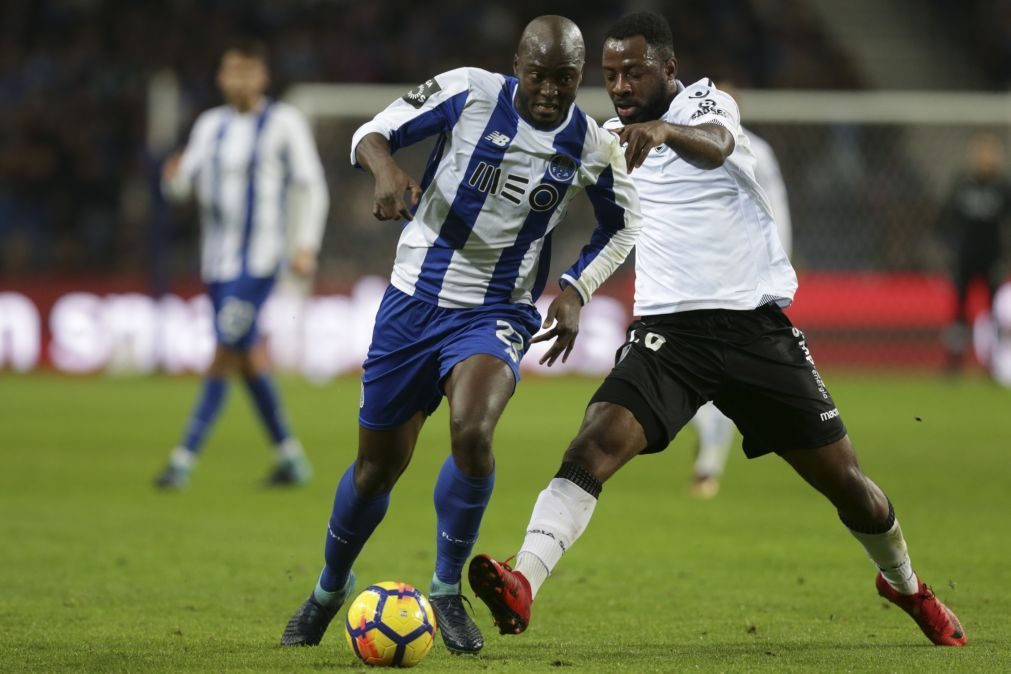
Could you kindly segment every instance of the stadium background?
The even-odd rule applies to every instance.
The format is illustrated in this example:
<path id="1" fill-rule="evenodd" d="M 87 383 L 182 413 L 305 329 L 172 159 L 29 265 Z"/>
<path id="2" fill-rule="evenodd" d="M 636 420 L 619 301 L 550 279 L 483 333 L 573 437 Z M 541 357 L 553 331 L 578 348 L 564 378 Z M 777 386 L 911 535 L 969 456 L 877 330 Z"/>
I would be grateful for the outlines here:
<path id="1" fill-rule="evenodd" d="M 170 210 L 160 200 L 155 181 L 160 160 L 183 142 L 197 113 L 219 102 L 213 78 L 221 43 L 238 33 L 262 36 L 272 52 L 273 95 L 286 96 L 300 82 L 412 84 L 462 63 L 508 73 L 517 34 L 528 17 L 545 10 L 542 3 L 404 2 L 268 1 L 164 2 L 13 0 L 0 7 L 0 336 L 0 366 L 20 370 L 51 366 L 70 372 L 199 370 L 210 356 L 207 307 L 200 300 L 181 302 L 201 293 L 197 275 L 198 227 L 193 209 Z M 672 14 L 681 79 L 731 78 L 741 90 L 744 122 L 769 141 L 779 156 L 790 199 L 794 232 L 794 261 L 802 279 L 793 319 L 808 330 L 821 364 L 935 370 L 943 365 L 942 337 L 953 308 L 946 234 L 936 224 L 949 182 L 962 165 L 969 134 L 984 127 L 1008 135 L 1003 91 L 1011 75 L 1011 3 L 992 0 L 873 3 L 818 0 L 691 0 L 670 5 L 646 2 L 556 2 L 550 8 L 579 22 L 590 48 L 585 91 L 602 83 L 593 59 L 607 25 L 626 10 L 649 6 Z M 323 379 L 355 369 L 366 344 L 377 282 L 388 275 L 398 229 L 371 219 L 369 181 L 347 165 L 349 135 L 365 116 L 341 113 L 341 91 L 334 105 L 313 120 L 333 199 L 316 292 L 325 302 L 286 304 L 267 316 L 284 316 L 266 326 L 279 364 Z M 852 92 L 841 106 L 859 106 L 869 92 L 927 91 L 918 100 L 893 99 L 920 113 L 906 122 L 854 118 L 807 119 L 790 92 Z M 605 289 L 624 308 L 604 307 L 600 339 L 577 357 L 580 371 L 599 373 L 629 311 L 630 267 Z M 571 259 L 588 229 L 578 225 L 563 227 L 556 242 L 556 267 Z M 749 92 L 753 102 L 769 99 L 778 116 L 749 117 Z M 408 151 L 407 165 L 420 168 L 427 149 Z M 981 286 L 973 294 L 973 313 L 986 309 Z M 589 210 L 581 203 L 571 221 L 589 223 Z M 933 107 L 945 107 L 949 114 L 921 119 Z M 984 108 L 997 112 L 981 117 L 961 114 Z"/>
<path id="2" fill-rule="evenodd" d="M 528 17 L 553 10 L 579 21 L 590 49 L 586 86 L 601 84 L 593 59 L 605 26 L 624 10 L 654 7 L 672 18 L 683 78 L 730 75 L 741 85 L 744 119 L 774 145 L 787 176 L 802 289 L 795 308 L 868 471 L 895 502 L 916 566 L 969 630 L 968 649 L 933 649 L 909 620 L 873 594 L 873 569 L 830 508 L 775 457 L 749 462 L 733 451 L 718 498 L 702 502 L 687 493 L 695 435 L 687 428 L 666 453 L 630 462 L 608 485 L 592 525 L 537 599 L 536 622 L 520 639 L 496 635 L 486 610 L 475 612 L 488 644 L 478 660 L 452 657 L 439 642 L 421 667 L 433 671 L 545 671 L 882 672 L 1011 671 L 1011 536 L 1007 536 L 1009 393 L 973 370 L 958 378 L 941 378 L 941 335 L 951 310 L 946 241 L 936 226 L 937 210 L 973 130 L 990 127 L 1006 137 L 1011 127 L 1011 2 L 996 0 L 682 0 L 675 2 L 513 1 L 349 2 L 306 0 L 5 0 L 0 3 L 0 604 L 0 671 L 362 671 L 334 627 L 320 648 L 289 651 L 276 646 L 284 623 L 316 579 L 334 485 L 356 452 L 359 365 L 372 315 L 370 302 L 388 274 L 398 227 L 369 216 L 370 180 L 347 166 L 349 131 L 374 109 L 364 96 L 344 95 L 341 104 L 368 108 L 358 119 L 320 114 L 314 122 L 333 198 L 317 290 L 303 321 L 275 310 L 271 343 L 282 362 L 327 382 L 323 387 L 295 375 L 278 378 L 291 421 L 313 462 L 316 479 L 298 491 L 263 490 L 268 444 L 241 391 L 229 401 L 187 492 L 164 494 L 150 485 L 192 407 L 198 377 L 171 374 L 199 369 L 211 344 L 197 277 L 197 227 L 192 210 L 168 211 L 157 204 L 154 177 L 163 154 L 182 142 L 196 113 L 218 102 L 213 75 L 221 42 L 238 31 L 262 36 L 273 50 L 274 96 L 311 82 L 393 86 L 397 93 L 442 70 L 466 63 L 508 71 L 517 34 Z M 496 430 L 497 487 L 482 527 L 478 550 L 505 557 L 516 549 L 537 491 L 552 476 L 620 335 L 628 309 L 628 271 L 584 310 L 579 368 L 593 377 L 526 377 Z M 386 519 L 355 565 L 361 583 L 397 578 L 425 588 L 434 563 L 431 489 L 450 444 L 445 404 L 425 428 L 419 448 L 397 487 Z M 178 91 L 181 106 L 152 106 L 172 119 L 164 129 L 147 112 L 152 81 L 161 93 Z M 576 223 L 555 259 L 561 266 L 587 231 Z M 283 333 L 303 325 L 315 339 Z"/>

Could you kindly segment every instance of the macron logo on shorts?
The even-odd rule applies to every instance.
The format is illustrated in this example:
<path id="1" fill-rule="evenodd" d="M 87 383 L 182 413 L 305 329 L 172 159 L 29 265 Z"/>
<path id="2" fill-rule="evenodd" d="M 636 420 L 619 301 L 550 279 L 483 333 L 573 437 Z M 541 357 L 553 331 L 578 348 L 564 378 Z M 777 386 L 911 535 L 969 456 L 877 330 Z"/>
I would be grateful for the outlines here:
<path id="1" fill-rule="evenodd" d="M 831 410 L 820 414 L 821 421 L 828 421 L 834 418 L 839 417 L 839 411 L 836 407 Z"/>

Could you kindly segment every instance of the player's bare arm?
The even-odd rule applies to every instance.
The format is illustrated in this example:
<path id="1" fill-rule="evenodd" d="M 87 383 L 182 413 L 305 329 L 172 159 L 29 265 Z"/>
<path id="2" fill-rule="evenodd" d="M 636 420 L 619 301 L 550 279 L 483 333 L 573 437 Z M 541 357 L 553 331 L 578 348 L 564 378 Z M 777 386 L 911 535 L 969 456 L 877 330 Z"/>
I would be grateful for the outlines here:
<path id="1" fill-rule="evenodd" d="M 697 168 L 708 170 L 718 168 L 734 150 L 735 144 L 733 134 L 720 124 L 703 124 L 695 126 L 675 125 L 659 119 L 645 122 L 626 125 L 617 132 L 620 141 L 625 147 L 626 164 L 630 173 L 643 163 L 652 149 L 661 145 L 667 145 L 677 152 L 680 157 Z"/>
<path id="2" fill-rule="evenodd" d="M 182 152 L 175 152 L 167 158 L 162 166 L 162 177 L 165 182 L 170 182 L 174 180 L 178 174 L 181 164 Z"/>
<path id="3" fill-rule="evenodd" d="M 370 133 L 363 138 L 356 149 L 356 159 L 375 177 L 375 185 L 373 215 L 380 220 L 404 219 L 409 220 L 413 217 L 409 209 L 418 204 L 422 191 L 417 182 L 401 169 L 392 156 L 387 139 L 377 133 Z M 410 191 L 409 206 L 405 195 Z"/>
<path id="4" fill-rule="evenodd" d="M 289 266 L 292 272 L 300 277 L 307 278 L 314 276 L 318 266 L 317 255 L 316 251 L 302 247 L 294 251 L 289 262 Z"/>
<path id="5" fill-rule="evenodd" d="M 564 364 L 572 351 L 579 331 L 579 320 L 583 303 L 578 291 L 571 285 L 565 288 L 560 295 L 551 302 L 545 316 L 542 326 L 546 331 L 532 338 L 530 343 L 536 343 L 556 339 L 548 350 L 542 357 L 538 363 L 552 366 L 560 355 Z"/>

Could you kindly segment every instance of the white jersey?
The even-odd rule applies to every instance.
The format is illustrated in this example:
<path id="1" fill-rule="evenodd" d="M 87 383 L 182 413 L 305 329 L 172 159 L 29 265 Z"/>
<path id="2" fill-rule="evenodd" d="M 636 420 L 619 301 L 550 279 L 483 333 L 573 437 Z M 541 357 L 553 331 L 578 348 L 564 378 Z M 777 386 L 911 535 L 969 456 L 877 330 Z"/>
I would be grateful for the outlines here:
<path id="1" fill-rule="evenodd" d="M 584 189 L 594 206 L 598 226 L 577 261 L 562 275 L 562 284 L 572 284 L 585 301 L 628 255 L 642 223 L 637 196 L 614 136 L 598 127 L 574 104 L 556 129 L 541 131 L 524 122 L 514 107 L 517 79 L 474 68 L 461 68 L 434 77 L 397 100 L 354 133 L 350 160 L 357 166 L 356 151 L 360 140 L 372 132 L 384 136 L 394 151 L 430 136 L 438 136 L 420 185 L 423 193 L 412 218 L 400 236 L 391 284 L 403 292 L 441 307 L 464 308 L 504 302 L 533 304 L 544 288 L 550 264 L 551 236 L 575 195 Z"/>
<path id="2" fill-rule="evenodd" d="M 769 143 L 748 129 L 741 127 L 748 139 L 751 149 L 756 161 L 755 174 L 756 179 L 768 198 L 777 227 L 777 232 L 783 248 L 787 255 L 791 255 L 792 245 L 792 224 L 786 188 L 778 161 Z"/>
<path id="3" fill-rule="evenodd" d="M 302 196 L 303 204 L 298 210 L 300 222 L 294 222 L 294 246 L 315 251 L 320 247 L 329 200 L 322 167 L 311 132 L 302 114 L 289 104 L 264 100 L 254 109 L 244 114 L 229 106 L 220 106 L 204 112 L 197 119 L 182 158 L 177 176 L 165 188 L 170 195 L 179 198 L 188 196 L 195 187 L 202 223 L 202 278 L 209 282 L 231 281 L 241 276 L 266 277 L 275 276 L 284 260 L 288 246 L 285 227 L 289 196 Z"/>
<path id="4" fill-rule="evenodd" d="M 638 190 L 646 225 L 636 244 L 635 314 L 642 316 L 701 309 L 751 310 L 771 301 L 786 307 L 791 302 L 797 286 L 796 275 L 780 243 L 769 201 L 755 178 L 755 158 L 740 125 L 738 106 L 729 95 L 716 89 L 710 79 L 703 79 L 686 88 L 678 81 L 678 92 L 662 120 L 679 125 L 721 124 L 733 133 L 737 146 L 721 167 L 709 171 L 694 167 L 666 145 L 655 148 L 631 176 Z M 604 124 L 607 129 L 621 129 L 621 122 L 615 117 Z"/>

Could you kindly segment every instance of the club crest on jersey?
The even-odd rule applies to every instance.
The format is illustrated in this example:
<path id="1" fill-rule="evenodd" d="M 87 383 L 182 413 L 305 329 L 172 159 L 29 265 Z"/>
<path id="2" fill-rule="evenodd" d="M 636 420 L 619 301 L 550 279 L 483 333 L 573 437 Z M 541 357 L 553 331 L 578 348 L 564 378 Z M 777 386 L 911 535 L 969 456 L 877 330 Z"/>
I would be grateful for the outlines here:
<path id="1" fill-rule="evenodd" d="M 441 90 L 441 88 L 437 81 L 433 78 L 428 80 L 407 92 L 402 98 L 415 108 L 420 109 L 431 95 Z"/>
<path id="2" fill-rule="evenodd" d="M 548 168 L 548 172 L 551 177 L 560 182 L 567 182 L 571 181 L 576 171 L 576 163 L 572 158 L 564 154 L 556 154 L 551 158 Z"/>

